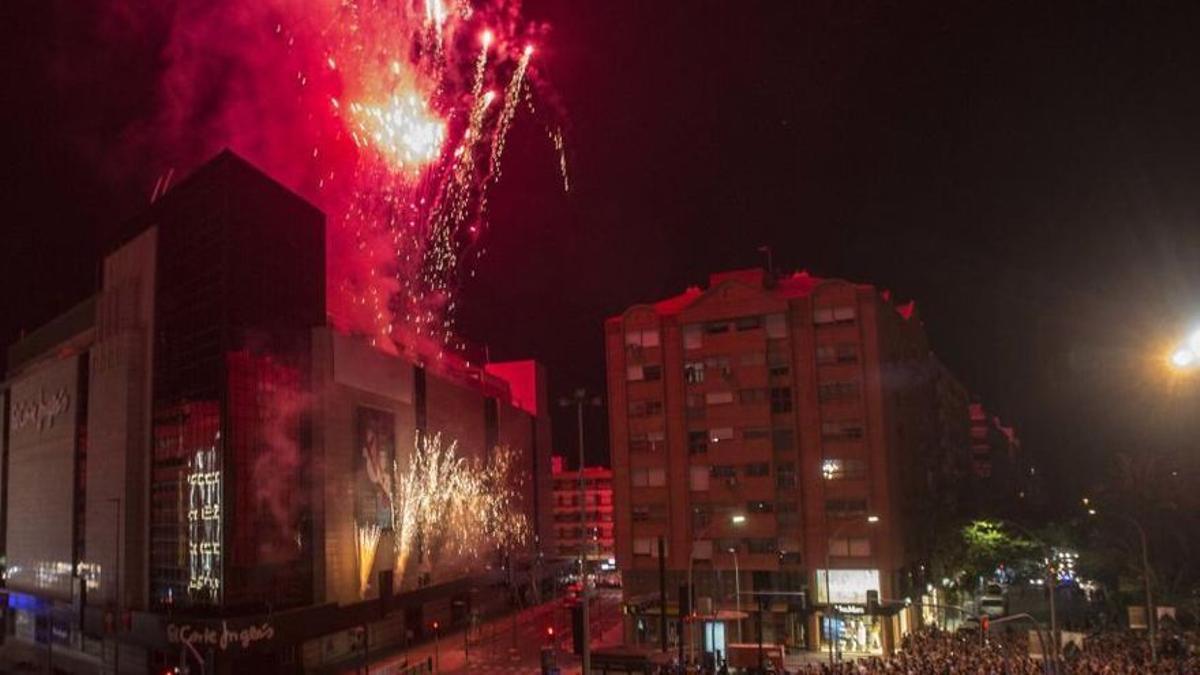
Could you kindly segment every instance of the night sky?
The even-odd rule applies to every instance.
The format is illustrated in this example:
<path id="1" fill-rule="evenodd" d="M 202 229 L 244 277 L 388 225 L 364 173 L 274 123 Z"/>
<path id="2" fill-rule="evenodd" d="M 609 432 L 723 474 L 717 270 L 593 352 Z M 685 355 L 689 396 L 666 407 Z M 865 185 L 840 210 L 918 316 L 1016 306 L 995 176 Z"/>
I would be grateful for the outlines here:
<path id="1" fill-rule="evenodd" d="M 578 386 L 603 391 L 602 320 L 634 303 L 661 298 L 705 281 L 707 272 L 762 264 L 761 244 L 773 248 L 776 267 L 869 282 L 916 301 L 936 352 L 989 408 L 1016 425 L 1025 445 L 1053 475 L 1079 485 L 1093 478 L 1113 452 L 1159 448 L 1195 453 L 1195 385 L 1166 376 L 1159 364 L 1172 339 L 1200 319 L 1200 17 L 1194 3 L 969 3 L 723 2 L 647 0 L 528 0 L 524 14 L 551 24 L 536 65 L 557 90 L 567 115 L 572 191 L 565 196 L 542 130 L 518 116 L 503 184 L 495 193 L 487 253 L 465 287 L 460 329 L 499 359 L 534 356 L 549 365 L 556 396 Z M 110 158 L 124 155 L 124 132 L 153 113 L 163 44 L 153 33 L 115 44 L 101 16 L 71 1 L 0 3 L 5 49 L 2 109 L 6 160 L 2 165 L 7 234 L 0 264 L 7 296 L 0 317 L 0 340 L 7 343 L 84 297 L 95 284 L 97 258 L 123 220 L 142 207 L 163 164 L 154 156 L 133 159 L 114 172 Z M 559 452 L 574 453 L 572 415 L 556 419 Z M 604 417 L 590 419 L 590 455 L 602 458 Z M 134 14 L 155 2 L 124 2 Z"/>

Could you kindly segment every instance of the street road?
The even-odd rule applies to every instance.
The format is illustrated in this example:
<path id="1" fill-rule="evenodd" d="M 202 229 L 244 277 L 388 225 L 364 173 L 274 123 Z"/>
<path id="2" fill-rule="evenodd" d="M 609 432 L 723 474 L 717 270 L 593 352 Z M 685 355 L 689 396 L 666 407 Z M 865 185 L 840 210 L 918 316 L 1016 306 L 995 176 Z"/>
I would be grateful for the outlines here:
<path id="1" fill-rule="evenodd" d="M 439 640 L 414 647 L 403 654 L 393 654 L 373 659 L 370 666 L 371 675 L 395 675 L 406 663 L 413 664 L 429 659 L 434 659 L 435 672 L 442 674 L 533 675 L 540 673 L 542 647 L 555 644 L 557 649 L 557 661 L 563 675 L 581 672 L 580 659 L 572 654 L 570 612 L 561 598 L 523 610 L 519 613 L 489 620 L 472 630 L 468 639 L 461 630 L 442 635 Z M 620 591 L 601 589 L 595 593 L 592 610 L 592 634 L 594 647 L 619 643 L 621 635 Z M 343 671 L 348 674 L 364 672 L 360 668 Z M 550 626 L 554 629 L 553 638 L 548 634 Z"/>

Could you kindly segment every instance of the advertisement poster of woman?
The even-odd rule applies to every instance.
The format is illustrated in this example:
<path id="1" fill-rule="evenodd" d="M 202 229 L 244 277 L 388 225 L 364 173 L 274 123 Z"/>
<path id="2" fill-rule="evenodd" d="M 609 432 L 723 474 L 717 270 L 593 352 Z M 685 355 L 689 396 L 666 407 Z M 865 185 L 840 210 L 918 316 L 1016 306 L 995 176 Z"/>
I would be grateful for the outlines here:
<path id="1" fill-rule="evenodd" d="M 357 447 L 356 488 L 356 521 L 361 525 L 373 524 L 385 529 L 390 529 L 393 492 L 393 463 L 395 459 L 395 417 L 391 412 L 361 407 L 356 410 L 356 443 Z"/>

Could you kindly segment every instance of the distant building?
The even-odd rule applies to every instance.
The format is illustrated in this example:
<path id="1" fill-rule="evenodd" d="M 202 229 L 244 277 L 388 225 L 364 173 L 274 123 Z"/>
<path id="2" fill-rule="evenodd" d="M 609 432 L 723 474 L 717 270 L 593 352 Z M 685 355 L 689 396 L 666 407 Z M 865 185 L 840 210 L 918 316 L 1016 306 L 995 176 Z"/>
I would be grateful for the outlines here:
<path id="1" fill-rule="evenodd" d="M 614 557 L 614 532 L 612 470 L 605 467 L 587 467 L 582 471 L 583 493 L 583 504 L 580 504 L 580 472 L 576 470 L 566 470 L 561 456 L 552 456 L 553 512 L 556 551 L 559 558 L 578 558 L 581 550 L 585 551 L 587 560 L 606 562 Z"/>
<path id="2" fill-rule="evenodd" d="M 966 501 L 973 512 L 983 515 L 1002 515 L 1040 498 L 1039 481 L 1035 466 L 1025 452 L 1013 427 L 1003 424 L 999 417 L 989 413 L 981 403 L 973 402 L 969 406 L 970 431 L 971 435 L 970 456 L 969 497 Z"/>
<path id="3" fill-rule="evenodd" d="M 631 614 L 628 630 L 631 641 L 658 642 L 658 613 L 677 614 L 679 591 L 692 567 L 699 620 L 689 639 L 721 649 L 740 635 L 749 642 L 758 623 L 735 613 L 765 604 L 764 641 L 824 650 L 833 634 L 845 649 L 879 652 L 893 647 L 913 623 L 901 600 L 920 593 L 922 512 L 930 483 L 945 484 L 939 458 L 963 454 L 948 446 L 966 439 L 965 391 L 931 355 L 914 303 L 895 304 L 888 293 L 870 285 L 796 274 L 775 279 L 758 269 L 712 274 L 708 285 L 665 300 L 633 306 L 605 322 L 607 376 L 616 512 L 616 556 Z M 666 548 L 667 607 L 659 606 L 658 539 Z M 868 592 L 877 593 L 881 606 L 867 605 Z M 669 642 L 677 639 L 674 620 L 668 622 Z"/>
<path id="4" fill-rule="evenodd" d="M 129 238 L 103 259 L 99 293 L 12 346 L 0 397 L 4 402 L 0 518 L 11 634 L 4 642 L 4 657 L 39 661 L 52 650 L 55 667 L 81 672 L 157 672 L 186 660 L 194 673 L 202 670 L 182 641 L 206 658 L 205 673 L 321 671 L 349 667 L 367 641 L 373 649 L 395 648 L 439 623 L 464 626 L 472 612 L 506 604 L 513 593 L 536 595 L 542 583 L 539 545 L 550 540 L 550 435 L 544 371 L 532 360 L 475 367 L 451 355 L 390 355 L 325 325 L 324 214 L 229 152 L 223 153 L 157 201 L 133 225 Z M 399 487 L 390 467 L 406 465 L 418 440 L 439 434 L 466 458 L 483 459 L 505 444 L 514 450 L 513 515 L 528 519 L 528 545 L 503 553 L 485 545 L 467 553 L 438 547 L 431 533 L 409 547 L 393 546 L 403 523 L 391 514 Z"/>

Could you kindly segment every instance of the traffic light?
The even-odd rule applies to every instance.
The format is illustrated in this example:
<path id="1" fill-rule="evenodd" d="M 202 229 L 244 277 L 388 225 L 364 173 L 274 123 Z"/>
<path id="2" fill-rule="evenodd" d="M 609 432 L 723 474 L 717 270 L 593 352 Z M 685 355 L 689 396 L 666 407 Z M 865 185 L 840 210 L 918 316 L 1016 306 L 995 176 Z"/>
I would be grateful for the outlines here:
<path id="1" fill-rule="evenodd" d="M 546 635 L 547 641 L 553 643 L 555 635 L 555 630 L 553 626 L 546 626 Z"/>
<path id="2" fill-rule="evenodd" d="M 981 630 L 985 635 L 988 631 L 990 626 L 990 617 L 986 615 L 982 615 L 980 621 Z"/>

